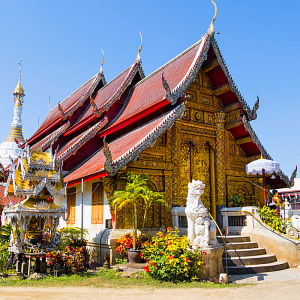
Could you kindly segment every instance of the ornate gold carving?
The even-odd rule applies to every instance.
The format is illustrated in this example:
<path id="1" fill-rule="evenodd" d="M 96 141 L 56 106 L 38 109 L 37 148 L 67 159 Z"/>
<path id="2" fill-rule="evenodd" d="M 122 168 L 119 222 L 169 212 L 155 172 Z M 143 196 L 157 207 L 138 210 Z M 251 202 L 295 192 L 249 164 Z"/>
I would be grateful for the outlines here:
<path id="1" fill-rule="evenodd" d="M 225 138 L 224 127 L 226 114 L 222 112 L 217 112 L 216 114 L 215 112 L 216 134 L 216 166 L 217 188 L 216 193 L 218 197 L 217 200 L 217 205 L 221 205 L 225 204 L 225 195 L 226 197 L 225 182 L 226 177 L 225 170 Z"/>
<path id="2" fill-rule="evenodd" d="M 212 113 L 206 112 L 205 110 L 204 115 L 204 123 L 207 124 L 214 125 L 214 114 Z"/>
<path id="3" fill-rule="evenodd" d="M 190 120 L 190 110 L 191 109 L 187 108 L 186 109 L 184 112 L 182 119 L 186 120 Z"/>
<path id="4" fill-rule="evenodd" d="M 226 125 L 232 124 L 237 122 L 241 120 L 240 114 L 240 110 L 234 110 L 226 114 Z"/>
<path id="5" fill-rule="evenodd" d="M 104 191 L 106 195 L 107 200 L 108 199 L 113 196 L 114 190 L 115 181 L 113 177 L 107 176 L 105 177 L 104 177 L 102 181 L 103 181 L 104 187 Z M 114 207 L 110 206 L 110 212 L 113 219 L 114 219 L 115 210 Z M 116 228 L 116 224 L 113 224 L 113 227 Z"/>

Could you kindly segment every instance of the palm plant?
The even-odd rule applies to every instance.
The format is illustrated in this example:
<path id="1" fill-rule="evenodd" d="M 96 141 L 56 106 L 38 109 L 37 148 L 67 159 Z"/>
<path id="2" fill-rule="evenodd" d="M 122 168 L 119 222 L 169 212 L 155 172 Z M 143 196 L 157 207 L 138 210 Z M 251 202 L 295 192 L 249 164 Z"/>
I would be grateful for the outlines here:
<path id="1" fill-rule="evenodd" d="M 134 228 L 133 237 L 133 246 L 136 250 L 137 240 L 137 207 L 138 203 L 143 202 L 144 206 L 144 216 L 143 220 L 142 231 L 143 231 L 145 223 L 146 215 L 148 210 L 152 205 L 157 203 L 162 204 L 167 206 L 163 193 L 151 191 L 147 185 L 149 178 L 146 174 L 140 174 L 138 175 L 130 173 L 125 174 L 126 184 L 125 189 L 116 191 L 110 200 L 110 204 L 120 209 L 127 205 L 132 205 L 133 209 L 133 215 L 132 213 L 133 221 L 133 230 Z"/>
<path id="2" fill-rule="evenodd" d="M 132 204 L 133 210 L 133 215 L 132 213 L 133 221 L 133 226 L 134 230 L 133 237 L 133 246 L 136 250 L 137 232 L 137 204 L 143 199 L 142 195 L 145 191 L 147 187 L 146 185 L 148 177 L 143 174 L 137 175 L 130 173 L 126 175 L 127 179 L 127 183 L 124 190 L 119 190 L 115 192 L 111 200 L 111 205 L 116 206 L 119 210 L 126 205 Z"/>
<path id="3" fill-rule="evenodd" d="M 168 207 L 168 203 L 165 200 L 164 195 L 163 193 L 151 191 L 147 186 L 143 194 L 140 196 L 143 198 L 144 206 L 144 215 L 143 219 L 142 232 L 144 231 L 145 222 L 148 209 L 150 209 L 151 206 L 155 204 L 161 204 L 167 207 Z"/>

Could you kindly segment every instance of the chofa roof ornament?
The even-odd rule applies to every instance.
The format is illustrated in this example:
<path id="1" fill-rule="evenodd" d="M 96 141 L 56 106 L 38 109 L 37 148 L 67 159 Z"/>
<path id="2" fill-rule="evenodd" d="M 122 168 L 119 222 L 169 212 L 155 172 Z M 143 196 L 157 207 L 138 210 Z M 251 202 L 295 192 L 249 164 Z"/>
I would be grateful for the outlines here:
<path id="1" fill-rule="evenodd" d="M 163 86 L 166 91 L 166 96 L 167 100 L 171 102 L 172 105 L 175 105 L 177 100 L 176 96 L 172 94 L 172 92 L 171 91 L 168 83 L 164 76 L 164 71 L 162 74 L 162 82 Z"/>
<path id="2" fill-rule="evenodd" d="M 140 53 L 142 49 L 143 41 L 143 39 L 140 31 L 141 42 L 138 52 L 136 59 L 136 63 L 139 64 L 141 62 Z"/>
<path id="3" fill-rule="evenodd" d="M 217 7 L 216 3 L 212 0 L 212 3 L 215 7 L 215 13 L 212 21 L 208 30 L 209 35 L 210 34 L 214 34 L 214 23 L 216 19 L 217 15 Z"/>
<path id="4" fill-rule="evenodd" d="M 249 121 L 255 120 L 257 117 L 257 111 L 259 107 L 259 98 L 257 95 L 257 100 L 255 104 L 254 105 L 253 109 L 248 113 L 248 117 Z"/>

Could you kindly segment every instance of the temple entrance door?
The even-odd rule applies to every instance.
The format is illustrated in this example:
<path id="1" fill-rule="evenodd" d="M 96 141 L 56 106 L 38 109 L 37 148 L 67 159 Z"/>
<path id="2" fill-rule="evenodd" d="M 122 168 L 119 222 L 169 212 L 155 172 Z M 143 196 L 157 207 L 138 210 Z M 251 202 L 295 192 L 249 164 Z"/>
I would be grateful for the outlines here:
<path id="1" fill-rule="evenodd" d="M 205 185 L 205 191 L 201 199 L 206 208 L 211 211 L 211 198 L 210 165 L 210 148 L 209 144 L 205 143 L 196 145 L 190 141 L 181 144 L 180 163 L 180 169 L 181 201 L 180 205 L 185 207 L 186 203 L 186 199 L 188 191 L 188 184 L 192 179 L 204 181 L 203 182 Z"/>

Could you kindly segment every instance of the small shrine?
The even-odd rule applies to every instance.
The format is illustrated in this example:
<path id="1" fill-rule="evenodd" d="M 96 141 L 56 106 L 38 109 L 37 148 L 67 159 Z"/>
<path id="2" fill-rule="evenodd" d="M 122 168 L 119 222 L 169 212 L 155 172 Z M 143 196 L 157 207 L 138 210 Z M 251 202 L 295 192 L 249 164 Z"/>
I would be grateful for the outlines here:
<path id="1" fill-rule="evenodd" d="M 39 149 L 32 151 L 26 143 L 24 149 L 20 148 L 20 153 L 18 157 L 15 161 L 11 161 L 9 172 L 3 178 L 5 189 L 4 195 L 26 196 L 26 199 L 14 205 L 11 202 L 9 206 L 4 208 L 2 214 L 2 220 L 11 220 L 13 228 L 10 240 L 10 244 L 9 251 L 14 254 L 22 254 L 26 257 L 29 255 L 37 257 L 55 249 L 55 245 L 59 244 L 59 237 L 56 231 L 61 216 L 65 220 L 66 207 L 61 207 L 53 203 L 53 196 L 66 196 L 66 187 L 63 182 L 61 170 L 56 168 L 56 153 L 52 154 L 51 150 L 44 152 Z"/>

